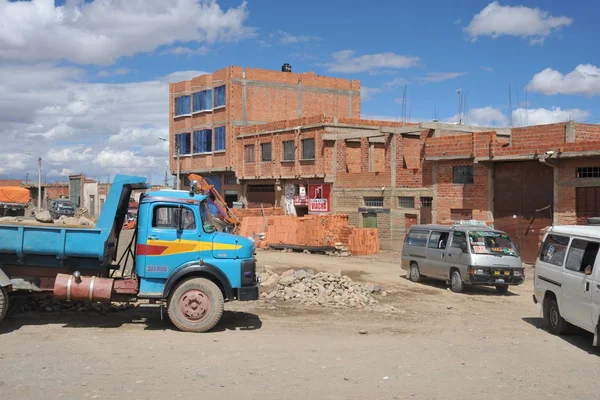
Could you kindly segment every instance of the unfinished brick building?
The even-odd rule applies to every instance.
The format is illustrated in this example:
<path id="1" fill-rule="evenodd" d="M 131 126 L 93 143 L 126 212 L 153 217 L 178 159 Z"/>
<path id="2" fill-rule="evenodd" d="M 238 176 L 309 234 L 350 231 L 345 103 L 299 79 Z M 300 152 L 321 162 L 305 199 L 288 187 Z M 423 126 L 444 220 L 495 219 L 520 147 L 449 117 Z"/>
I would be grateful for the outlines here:
<path id="1" fill-rule="evenodd" d="M 280 120 L 291 119 L 323 113 L 334 116 L 360 118 L 360 82 L 343 79 L 318 76 L 310 72 L 300 74 L 289 72 L 287 68 L 276 71 L 231 66 L 187 81 L 170 84 L 170 169 L 174 174 L 176 170 L 175 147 L 179 147 L 182 181 L 190 173 L 197 173 L 209 178 L 214 185 L 225 195 L 227 201 L 231 203 L 240 197 L 240 189 L 235 174 L 236 145 L 234 127 L 257 125 Z"/>
<path id="2" fill-rule="evenodd" d="M 570 122 L 530 127 L 498 129 L 435 123 L 408 124 L 360 119 L 359 82 L 301 74 L 230 67 L 212 74 L 171 85 L 171 168 L 174 172 L 174 139 L 187 151 L 181 162 L 183 175 L 193 172 L 212 177 L 228 201 L 238 200 L 250 207 L 279 205 L 288 213 L 345 213 L 355 227 L 378 227 L 381 248 L 400 250 L 406 228 L 415 223 L 451 223 L 457 220 L 481 219 L 507 231 L 520 248 L 525 261 L 534 260 L 537 249 L 539 230 L 554 223 L 585 223 L 586 218 L 600 215 L 600 126 Z M 196 110 L 194 97 L 208 88 L 214 89 L 225 85 L 225 105 L 212 101 L 212 110 Z M 178 98 L 190 96 L 190 115 L 176 114 Z M 206 140 L 203 130 L 211 130 L 211 152 L 198 151 L 196 140 Z M 217 129 L 223 125 L 225 131 L 225 150 L 217 150 Z"/>

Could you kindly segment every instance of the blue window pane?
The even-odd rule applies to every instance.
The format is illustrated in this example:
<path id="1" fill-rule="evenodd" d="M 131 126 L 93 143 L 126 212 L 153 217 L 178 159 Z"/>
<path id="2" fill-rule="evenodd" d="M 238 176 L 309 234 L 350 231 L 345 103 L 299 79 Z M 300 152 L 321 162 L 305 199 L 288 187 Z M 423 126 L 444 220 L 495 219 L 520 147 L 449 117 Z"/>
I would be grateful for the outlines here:
<path id="1" fill-rule="evenodd" d="M 180 156 L 181 155 L 190 154 L 191 152 L 191 137 L 190 133 L 183 133 L 181 134 L 176 134 L 175 136 L 176 144 L 178 147 Z"/>
<path id="2" fill-rule="evenodd" d="M 187 96 L 183 96 L 175 98 L 175 116 L 190 114 L 191 112 L 191 98 L 188 94 Z"/>
<path id="3" fill-rule="evenodd" d="M 225 128 L 226 127 L 222 126 L 220 127 L 216 127 L 215 130 L 215 147 L 214 145 L 215 151 L 225 150 Z"/>
<path id="4" fill-rule="evenodd" d="M 212 90 L 203 90 L 205 91 L 198 92 L 193 94 L 193 112 L 208 110 L 212 109 Z"/>
<path id="5" fill-rule="evenodd" d="M 224 106 L 226 103 L 225 90 L 225 86 L 214 87 L 214 107 Z"/>
<path id="6" fill-rule="evenodd" d="M 202 130 L 193 132 L 194 138 L 193 153 L 208 153 L 212 151 L 212 131 L 209 129 Z"/>

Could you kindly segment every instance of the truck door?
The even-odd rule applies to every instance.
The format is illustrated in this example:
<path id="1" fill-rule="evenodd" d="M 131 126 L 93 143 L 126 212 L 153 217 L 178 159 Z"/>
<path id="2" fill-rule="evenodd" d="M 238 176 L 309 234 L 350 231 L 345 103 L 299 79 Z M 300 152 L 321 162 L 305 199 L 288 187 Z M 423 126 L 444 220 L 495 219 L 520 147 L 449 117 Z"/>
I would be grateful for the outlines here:
<path id="1" fill-rule="evenodd" d="M 573 239 L 568 253 L 563 274 L 562 291 L 563 298 L 562 305 L 562 312 L 568 321 L 586 330 L 592 330 L 594 325 L 592 321 L 592 294 L 596 287 L 592 287 L 594 283 L 593 275 L 591 274 L 586 274 L 586 268 L 592 273 L 595 263 L 597 254 L 600 244 L 598 243 L 580 239 Z"/>
<path id="2" fill-rule="evenodd" d="M 147 278 L 161 278 L 166 279 L 175 269 L 184 264 L 198 260 L 202 245 L 210 245 L 210 242 L 202 242 L 200 237 L 201 221 L 198 213 L 199 209 L 197 205 L 165 203 L 152 203 L 148 209 L 145 221 L 146 231 L 142 234 L 141 221 L 138 242 L 138 263 L 137 270 L 139 276 Z"/>

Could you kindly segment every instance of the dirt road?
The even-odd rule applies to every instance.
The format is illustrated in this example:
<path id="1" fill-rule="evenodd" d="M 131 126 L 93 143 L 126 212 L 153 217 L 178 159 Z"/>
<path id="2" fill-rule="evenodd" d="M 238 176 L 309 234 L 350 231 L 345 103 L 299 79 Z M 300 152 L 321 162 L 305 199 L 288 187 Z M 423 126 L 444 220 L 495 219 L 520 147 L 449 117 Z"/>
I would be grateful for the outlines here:
<path id="1" fill-rule="evenodd" d="M 378 300 L 402 310 L 394 314 L 310 307 L 291 302 L 273 302 L 233 303 L 226 305 L 227 312 L 215 331 L 207 334 L 189 334 L 176 331 L 166 320 L 162 322 L 157 308 L 139 308 L 102 317 L 78 313 L 58 314 L 20 314 L 0 324 L 0 399 L 164 399 L 187 398 L 276 399 L 512 399 L 556 398 L 591 399 L 597 397 L 600 350 L 592 347 L 592 335 L 575 330 L 561 339 L 543 331 L 538 306 L 532 304 L 532 280 L 501 297 L 490 289 L 472 289 L 461 295 L 449 292 L 443 284 L 432 282 L 414 284 L 401 277 L 396 254 L 385 253 L 373 258 L 339 258 L 263 251 L 258 255 L 260 265 L 268 264 L 278 270 L 310 268 L 316 271 L 341 271 L 355 280 L 379 283 L 391 294 Z M 361 329 L 369 330 L 367 335 L 358 334 Z"/>

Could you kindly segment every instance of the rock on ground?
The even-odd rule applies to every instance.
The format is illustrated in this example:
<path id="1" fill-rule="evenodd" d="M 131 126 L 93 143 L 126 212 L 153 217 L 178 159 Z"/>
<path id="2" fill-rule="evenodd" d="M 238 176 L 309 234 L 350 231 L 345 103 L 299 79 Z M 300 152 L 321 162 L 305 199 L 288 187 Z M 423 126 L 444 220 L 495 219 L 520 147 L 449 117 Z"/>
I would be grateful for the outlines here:
<path id="1" fill-rule="evenodd" d="M 38 213 L 35 215 L 35 219 L 39 222 L 46 223 L 52 223 L 53 221 L 52 217 L 49 211 L 45 211 Z"/>
<path id="2" fill-rule="evenodd" d="M 18 218 L 10 216 L 5 216 L 7 217 L 0 217 L 0 222 L 16 222 Z"/>

